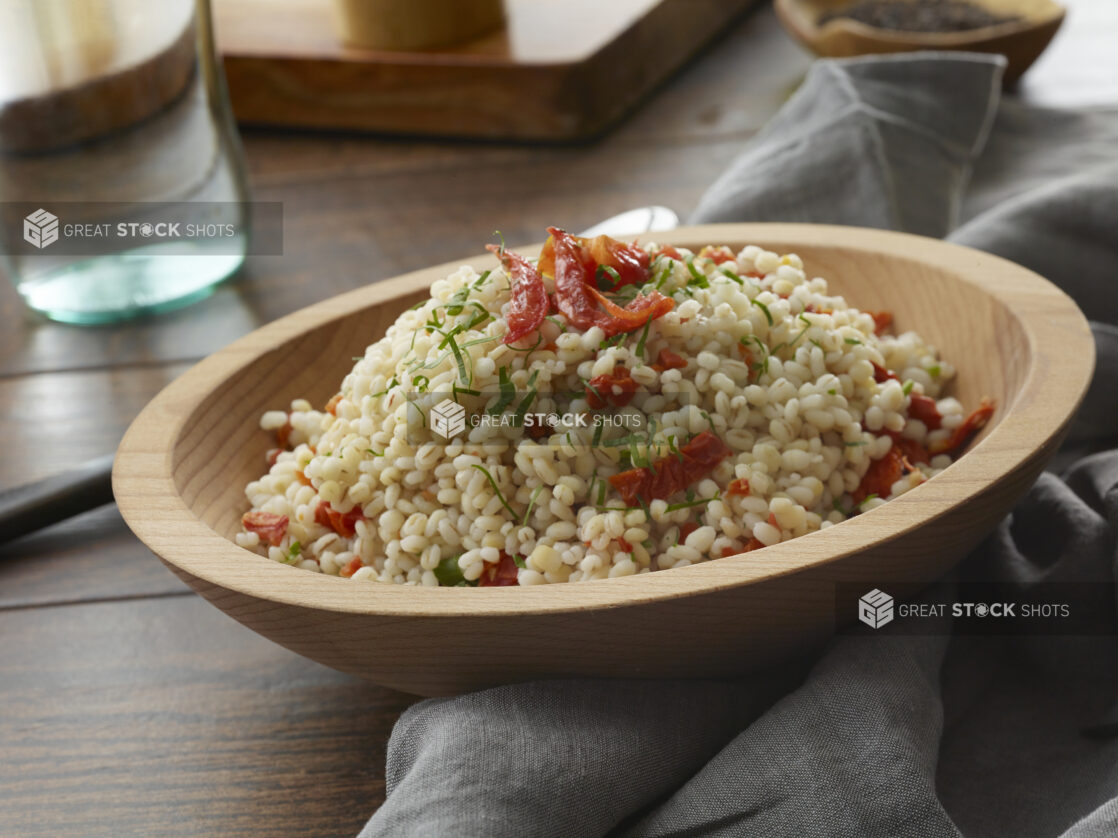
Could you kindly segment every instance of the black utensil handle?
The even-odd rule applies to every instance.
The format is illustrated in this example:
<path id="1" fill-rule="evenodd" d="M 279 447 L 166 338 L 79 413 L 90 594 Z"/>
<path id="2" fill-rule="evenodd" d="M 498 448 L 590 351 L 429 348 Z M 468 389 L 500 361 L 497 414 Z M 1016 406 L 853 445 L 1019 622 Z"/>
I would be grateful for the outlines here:
<path id="1" fill-rule="evenodd" d="M 84 512 L 112 502 L 111 473 L 114 455 L 108 455 L 87 462 L 77 468 L 40 481 L 0 492 L 0 544 Z"/>

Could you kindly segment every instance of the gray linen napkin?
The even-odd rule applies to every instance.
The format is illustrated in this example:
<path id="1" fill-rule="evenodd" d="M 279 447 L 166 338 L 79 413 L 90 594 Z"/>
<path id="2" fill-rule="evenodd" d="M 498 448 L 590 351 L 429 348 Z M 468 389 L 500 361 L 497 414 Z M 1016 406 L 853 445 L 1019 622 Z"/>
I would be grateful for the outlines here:
<path id="1" fill-rule="evenodd" d="M 986 55 L 928 54 L 817 62 L 800 91 L 704 197 L 692 221 L 786 220 L 852 224 L 939 235 L 1016 260 L 1060 284 L 1092 316 L 1098 351 L 1097 376 L 1063 453 L 1065 477 L 1045 474 L 1018 508 L 964 564 L 960 576 L 997 579 L 1022 591 L 1044 580 L 1093 580 L 1099 593 L 1093 616 L 1110 631 L 1097 637 L 982 637 L 906 634 L 900 621 L 873 634 L 840 636 L 820 659 L 735 682 L 554 681 L 504 687 L 454 698 L 420 702 L 405 712 L 388 743 L 388 798 L 360 836 L 578 837 L 874 836 L 1053 836 L 1093 838 L 1118 834 L 1118 652 L 1113 629 L 1118 571 L 1118 356 L 1118 113 L 1070 114 L 999 101 L 1002 61 Z"/>

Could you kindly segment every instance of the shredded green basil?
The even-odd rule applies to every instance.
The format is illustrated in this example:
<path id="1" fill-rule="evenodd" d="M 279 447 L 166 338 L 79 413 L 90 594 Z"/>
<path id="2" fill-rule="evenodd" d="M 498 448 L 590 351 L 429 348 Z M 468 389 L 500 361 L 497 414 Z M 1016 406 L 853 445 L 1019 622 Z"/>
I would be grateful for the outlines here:
<path id="1" fill-rule="evenodd" d="M 472 464 L 472 467 L 480 471 L 484 474 L 497 496 L 503 506 L 513 515 L 514 519 L 518 517 L 516 512 L 509 504 L 500 490 L 495 480 L 490 472 L 483 466 L 479 464 Z"/>
<path id="2" fill-rule="evenodd" d="M 756 299 L 751 299 L 751 303 L 761 309 L 766 319 L 769 326 L 774 326 L 774 320 L 770 310 L 769 309 L 766 304 Z"/>
<path id="3" fill-rule="evenodd" d="M 541 485 L 536 488 L 531 496 L 530 501 L 524 514 L 522 525 L 523 526 L 527 525 L 531 512 L 539 495 L 542 491 L 544 487 Z"/>

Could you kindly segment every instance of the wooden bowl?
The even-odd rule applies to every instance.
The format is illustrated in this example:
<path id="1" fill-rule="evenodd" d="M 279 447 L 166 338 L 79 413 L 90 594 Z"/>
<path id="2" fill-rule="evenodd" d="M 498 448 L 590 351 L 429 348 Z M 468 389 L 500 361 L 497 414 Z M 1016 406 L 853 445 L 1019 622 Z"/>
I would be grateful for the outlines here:
<path id="1" fill-rule="evenodd" d="M 755 244 L 803 256 L 809 275 L 823 275 L 856 306 L 893 311 L 898 329 L 917 329 L 959 368 L 954 394 L 970 409 L 985 395 L 997 400 L 997 412 L 979 440 L 946 471 L 899 498 L 835 527 L 755 552 L 687 567 L 610 580 L 523 588 L 424 588 L 357 582 L 287 567 L 236 546 L 232 540 L 247 505 L 243 487 L 265 470 L 265 452 L 275 441 L 257 425 L 261 414 L 303 396 L 320 405 L 333 394 L 353 361 L 403 310 L 428 296 L 430 283 L 463 263 L 455 262 L 387 280 L 335 297 L 265 326 L 196 365 L 159 394 L 132 424 L 117 453 L 113 479 L 116 502 L 132 530 L 177 574 L 218 608 L 277 643 L 329 666 L 399 689 L 425 695 L 446 694 L 504 682 L 556 676 L 691 677 L 736 674 L 827 640 L 836 627 L 836 584 L 846 582 L 861 588 L 839 611 L 840 624 L 854 620 L 856 596 L 875 587 L 903 596 L 935 580 L 980 542 L 1028 488 L 1058 445 L 1092 377 L 1094 346 L 1086 321 L 1071 299 L 1038 275 L 997 257 L 922 237 L 866 229 L 792 224 L 747 224 L 684 228 L 657 236 L 658 241 L 695 248 L 706 243 Z M 474 265 L 493 265 L 492 256 L 477 256 Z"/>
<path id="2" fill-rule="evenodd" d="M 995 14 L 1019 16 L 1020 20 L 961 32 L 931 33 L 885 30 L 848 19 L 838 18 L 820 26 L 818 21 L 824 13 L 853 5 L 857 0 L 775 0 L 776 12 L 784 28 L 815 53 L 825 57 L 849 57 L 868 54 L 894 53 L 921 50 L 956 50 L 1003 54 L 1009 62 L 1002 80 L 1007 85 L 1014 83 L 1042 53 L 1062 24 L 1066 9 L 1052 0 L 970 0 Z"/>

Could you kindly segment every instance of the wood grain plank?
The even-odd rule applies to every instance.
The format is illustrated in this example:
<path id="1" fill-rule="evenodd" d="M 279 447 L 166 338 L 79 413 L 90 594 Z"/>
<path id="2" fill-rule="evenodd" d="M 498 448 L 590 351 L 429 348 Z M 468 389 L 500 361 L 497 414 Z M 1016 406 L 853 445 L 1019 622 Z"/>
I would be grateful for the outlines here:
<path id="1" fill-rule="evenodd" d="M 156 366 L 18 376 L 0 380 L 0 433 L 20 442 L 9 446 L 0 462 L 0 490 L 60 473 L 85 460 L 113 452 L 131 420 L 151 398 L 187 368 L 186 364 L 168 364 Z"/>
<path id="2" fill-rule="evenodd" d="M 130 532 L 114 505 L 108 505 L 0 547 L 0 610 L 79 602 L 187 594 L 189 590 Z"/>
<path id="3" fill-rule="evenodd" d="M 353 835 L 384 798 L 384 745 L 397 715 L 414 699 L 332 671 L 286 651 L 239 627 L 199 598 L 184 598 L 0 612 L 0 704 L 6 709 L 0 716 L 0 834 L 25 836 L 326 835 Z"/>
<path id="4" fill-rule="evenodd" d="M 586 139 L 614 124 L 756 0 L 617 0 L 605 5 L 588 0 L 553 5 L 532 0 L 506 0 L 508 27 L 469 43 L 436 50 L 388 51 L 351 49 L 338 41 L 327 0 L 288 0 L 263 4 L 258 0 L 220 0 L 217 24 L 234 111 L 241 122 L 253 124 L 369 130 L 387 133 L 555 142 Z"/>

